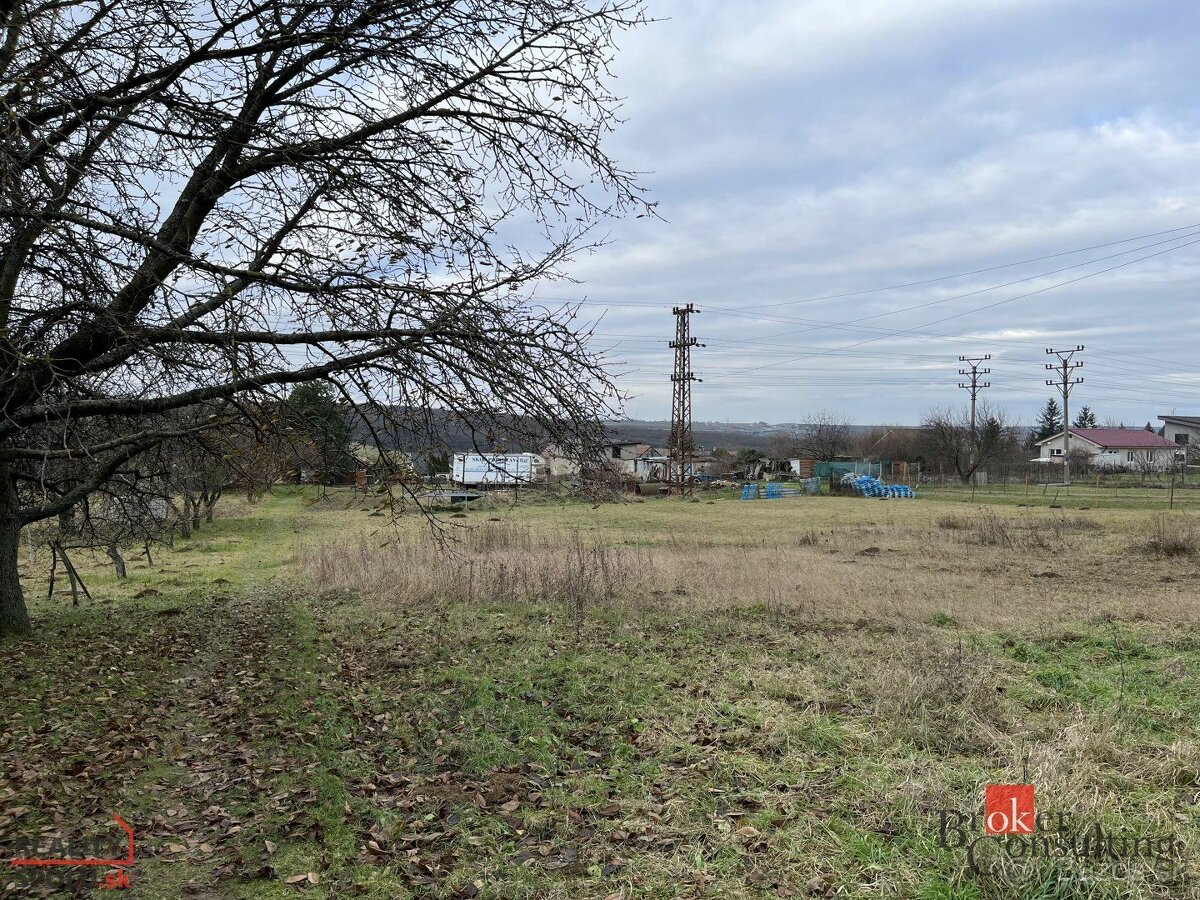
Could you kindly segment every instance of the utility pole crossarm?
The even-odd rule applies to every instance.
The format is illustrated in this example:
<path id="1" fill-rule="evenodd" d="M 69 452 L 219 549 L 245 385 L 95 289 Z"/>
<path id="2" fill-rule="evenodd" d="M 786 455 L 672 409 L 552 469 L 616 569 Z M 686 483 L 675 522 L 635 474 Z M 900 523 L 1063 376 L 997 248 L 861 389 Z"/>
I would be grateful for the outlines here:
<path id="1" fill-rule="evenodd" d="M 1072 361 L 1073 354 L 1085 351 L 1084 345 L 1077 345 L 1074 349 L 1066 350 L 1046 349 L 1046 354 L 1056 356 L 1060 362 L 1044 364 L 1047 370 L 1057 373 L 1057 379 L 1046 379 L 1046 385 L 1058 388 L 1063 400 L 1063 429 L 1064 485 L 1070 485 L 1070 430 L 1069 399 L 1073 387 L 1084 382 L 1082 377 L 1072 376 L 1072 372 L 1083 366 L 1083 361 Z"/>
<path id="2" fill-rule="evenodd" d="M 980 368 L 980 364 L 990 360 L 990 353 L 981 357 L 975 358 L 964 356 L 959 356 L 959 361 L 970 364 L 970 369 L 959 368 L 958 374 L 970 377 L 968 382 L 959 382 L 959 388 L 968 390 L 970 395 L 971 409 L 971 432 L 973 440 L 977 430 L 976 419 L 976 410 L 977 398 L 980 390 L 991 386 L 990 381 L 981 382 L 978 377 L 991 373 L 990 368 Z"/>

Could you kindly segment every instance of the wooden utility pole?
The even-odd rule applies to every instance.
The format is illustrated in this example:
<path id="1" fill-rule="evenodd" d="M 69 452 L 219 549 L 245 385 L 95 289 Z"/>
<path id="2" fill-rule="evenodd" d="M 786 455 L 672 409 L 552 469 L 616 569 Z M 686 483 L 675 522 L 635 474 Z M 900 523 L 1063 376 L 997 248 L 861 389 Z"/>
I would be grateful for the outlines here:
<path id="1" fill-rule="evenodd" d="M 694 447 L 692 425 L 691 382 L 698 381 L 691 369 L 690 353 L 692 347 L 705 346 L 690 335 L 690 315 L 699 312 L 690 301 L 686 306 L 672 308 L 677 320 L 675 340 L 668 343 L 675 351 L 675 368 L 671 377 L 673 389 L 672 421 L 668 447 L 670 489 L 682 498 L 692 493 L 693 477 L 692 471 Z"/>
<path id="2" fill-rule="evenodd" d="M 1046 385 L 1058 388 L 1063 400 L 1063 439 L 1064 473 L 1063 484 L 1070 486 L 1070 433 L 1069 398 L 1071 390 L 1074 386 L 1083 382 L 1081 377 L 1071 377 L 1071 372 L 1083 366 L 1083 361 L 1071 362 L 1072 355 L 1085 349 L 1082 344 L 1071 350 L 1056 350 L 1048 347 L 1045 353 L 1057 356 L 1059 360 L 1058 364 L 1045 363 L 1045 369 L 1058 373 L 1055 380 L 1046 379 Z"/>

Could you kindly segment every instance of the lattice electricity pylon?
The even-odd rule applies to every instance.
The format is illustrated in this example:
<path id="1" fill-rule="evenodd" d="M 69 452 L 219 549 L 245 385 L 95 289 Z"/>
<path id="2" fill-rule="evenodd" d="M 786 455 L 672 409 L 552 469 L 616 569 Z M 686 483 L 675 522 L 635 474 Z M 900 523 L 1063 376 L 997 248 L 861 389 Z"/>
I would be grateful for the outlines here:
<path id="1" fill-rule="evenodd" d="M 692 429 L 691 381 L 698 381 L 691 369 L 690 351 L 692 347 L 705 346 L 690 335 L 690 315 L 699 312 L 691 302 L 685 306 L 672 308 L 677 319 L 676 338 L 668 344 L 675 352 L 675 368 L 671 377 L 673 390 L 672 409 L 672 422 L 668 445 L 670 464 L 670 490 L 681 497 L 692 494 L 694 445 Z"/>

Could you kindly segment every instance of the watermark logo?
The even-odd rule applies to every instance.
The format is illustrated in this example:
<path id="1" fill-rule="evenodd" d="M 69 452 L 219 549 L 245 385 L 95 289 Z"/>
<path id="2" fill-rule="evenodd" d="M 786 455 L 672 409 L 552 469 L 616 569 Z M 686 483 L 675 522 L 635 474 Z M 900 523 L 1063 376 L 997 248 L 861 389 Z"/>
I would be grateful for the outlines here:
<path id="1" fill-rule="evenodd" d="M 991 836 L 1017 834 L 1032 834 L 1036 827 L 1036 816 L 1034 796 L 1034 786 L 1030 784 L 1001 784 L 985 786 L 985 811 L 984 828 L 985 834 Z"/>
<path id="2" fill-rule="evenodd" d="M 1095 875 L 1126 873 L 1136 869 L 1166 879 L 1177 877 L 1187 847 L 1174 832 L 1159 830 L 1145 832 L 1126 827 L 1115 828 L 1065 810 L 1052 812 L 1035 808 L 1035 786 L 1028 784 L 986 785 L 982 812 L 945 809 L 938 811 L 938 845 L 941 849 L 965 852 L 967 866 L 977 877 L 1001 876 L 1023 866 L 1060 866 L 1076 871 L 1088 869 Z"/>
<path id="3" fill-rule="evenodd" d="M 54 871 L 61 867 L 102 867 L 117 870 L 105 874 L 96 885 L 103 890 L 128 889 L 132 884 L 127 869 L 134 865 L 135 839 L 133 828 L 119 816 L 114 815 L 113 819 L 125 834 L 125 852 L 123 856 L 108 858 L 83 852 L 77 848 L 64 846 L 60 840 L 52 842 L 47 852 L 41 852 L 41 848 L 29 847 L 29 855 L 16 856 L 8 861 L 13 868 Z"/>

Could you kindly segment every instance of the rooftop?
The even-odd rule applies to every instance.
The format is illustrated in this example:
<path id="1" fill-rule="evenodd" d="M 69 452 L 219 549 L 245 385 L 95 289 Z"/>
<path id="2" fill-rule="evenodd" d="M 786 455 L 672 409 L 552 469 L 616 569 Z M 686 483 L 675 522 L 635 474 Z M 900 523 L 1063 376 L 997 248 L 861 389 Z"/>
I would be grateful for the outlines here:
<path id="1" fill-rule="evenodd" d="M 1071 434 L 1105 448 L 1130 449 L 1151 449 L 1169 447 L 1175 447 L 1174 443 L 1156 433 L 1136 428 L 1070 428 Z M 1041 444 L 1059 437 L 1057 434 L 1037 443 Z"/>

